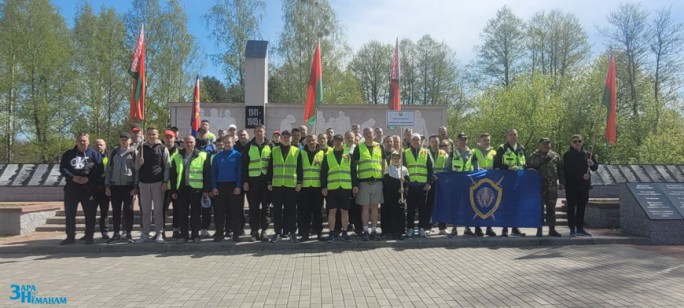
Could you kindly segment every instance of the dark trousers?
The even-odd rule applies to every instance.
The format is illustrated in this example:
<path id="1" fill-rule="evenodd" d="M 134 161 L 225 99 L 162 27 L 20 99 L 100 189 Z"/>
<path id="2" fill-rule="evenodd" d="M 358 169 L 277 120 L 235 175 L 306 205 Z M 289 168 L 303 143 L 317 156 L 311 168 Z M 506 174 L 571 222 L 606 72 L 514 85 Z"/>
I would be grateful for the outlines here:
<path id="1" fill-rule="evenodd" d="M 124 185 L 120 186 L 110 186 L 111 196 L 111 200 L 113 215 L 113 228 L 115 233 L 119 233 L 122 225 L 122 213 L 124 217 L 124 229 L 129 235 L 132 231 L 134 217 L 133 208 L 133 196 L 129 193 L 134 189 L 133 185 Z"/>
<path id="2" fill-rule="evenodd" d="M 104 191 L 98 191 L 95 195 L 95 200 L 99 207 L 100 211 L 99 227 L 102 234 L 108 232 L 108 221 L 109 209 L 110 197 L 105 195 Z"/>
<path id="3" fill-rule="evenodd" d="M 310 230 L 317 234 L 322 232 L 322 217 L 323 197 L 321 193 L 321 188 L 317 187 L 308 187 L 306 188 L 302 188 L 298 196 L 299 200 L 297 204 L 298 226 L 300 235 L 305 236 L 309 236 Z"/>
<path id="4" fill-rule="evenodd" d="M 405 216 L 404 213 L 404 205 L 399 203 L 400 194 L 399 194 L 398 190 L 390 191 L 387 188 L 384 192 L 384 202 L 382 206 L 382 231 L 384 235 L 399 234 L 404 234 L 404 229 Z"/>
<path id="5" fill-rule="evenodd" d="M 268 191 L 266 182 L 262 181 L 254 181 L 249 183 L 250 186 L 247 195 L 249 206 L 249 225 L 252 232 L 258 232 L 260 228 L 263 231 L 268 228 L 269 223 L 267 215 L 271 201 L 271 192 Z"/>
<path id="6" fill-rule="evenodd" d="M 363 229 L 364 223 L 361 217 L 362 205 L 355 203 L 355 197 L 352 197 L 350 202 L 349 213 L 349 223 L 354 226 L 354 231 L 358 234 L 363 233 Z M 369 222 L 365 222 L 366 225 Z"/>
<path id="7" fill-rule="evenodd" d="M 80 187 L 65 187 L 64 192 L 64 203 L 66 230 L 67 237 L 72 239 L 75 238 L 76 232 L 76 216 L 79 202 L 80 203 L 84 213 L 86 226 L 85 234 L 87 238 L 92 238 L 95 230 L 97 204 L 94 198 L 90 192 Z"/>
<path id="8" fill-rule="evenodd" d="M 216 232 L 213 237 L 220 238 L 224 237 L 228 229 L 232 230 L 238 234 L 242 227 L 240 225 L 243 218 L 243 194 L 236 195 L 232 193 L 236 186 L 236 182 L 220 182 L 216 184 L 219 194 L 215 199 L 214 208 L 215 212 L 214 213 Z"/>
<path id="9" fill-rule="evenodd" d="M 179 208 L 179 221 L 181 232 L 181 238 L 188 239 L 188 226 L 190 225 L 192 239 L 199 238 L 199 229 L 201 220 L 200 218 L 202 206 L 201 207 L 202 189 L 195 189 L 189 186 L 186 186 L 179 189 L 176 203 Z M 187 221 L 190 215 L 190 223 Z"/>
<path id="10" fill-rule="evenodd" d="M 584 221 L 585 209 L 588 202 L 589 196 L 589 188 L 568 186 L 566 189 L 567 211 L 568 225 L 571 231 L 579 230 L 583 230 L 584 226 Z"/>
<path id="11" fill-rule="evenodd" d="M 211 224 L 211 220 L 213 212 L 214 207 L 215 199 L 212 199 L 212 204 L 210 207 L 206 208 L 202 207 L 201 210 L 201 222 L 200 229 L 203 229 L 208 230 Z"/>
<path id="12" fill-rule="evenodd" d="M 176 205 L 176 201 L 171 198 L 171 191 L 167 190 L 165 193 L 164 207 L 163 207 L 165 215 L 163 216 L 164 220 L 164 225 L 166 226 L 167 213 L 170 206 L 173 205 L 172 210 L 172 228 L 175 229 L 179 228 L 179 223 L 178 206 Z"/>
<path id="13" fill-rule="evenodd" d="M 408 191 L 407 202 L 407 215 L 406 224 L 407 228 L 412 229 L 414 228 L 415 222 L 414 218 L 417 209 L 419 220 L 418 228 L 428 229 L 430 221 L 431 216 L 428 216 L 429 210 L 430 205 L 427 204 L 426 199 L 427 193 L 423 189 L 423 185 L 419 186 L 410 186 Z"/>
<path id="14" fill-rule="evenodd" d="M 294 188 L 284 187 L 273 187 L 272 194 L 274 227 L 275 233 L 280 235 L 292 233 L 296 232 L 296 216 L 297 212 L 296 205 L 297 194 Z"/>

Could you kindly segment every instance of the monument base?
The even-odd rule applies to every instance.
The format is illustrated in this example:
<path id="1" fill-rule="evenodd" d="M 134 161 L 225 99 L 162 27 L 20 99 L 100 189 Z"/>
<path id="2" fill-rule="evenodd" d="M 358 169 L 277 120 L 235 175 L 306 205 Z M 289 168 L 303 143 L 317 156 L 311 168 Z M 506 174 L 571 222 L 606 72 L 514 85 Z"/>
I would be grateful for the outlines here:
<path id="1" fill-rule="evenodd" d="M 680 219 L 651 219 L 646 213 L 633 193 L 626 184 L 620 184 L 620 204 L 619 208 L 621 229 L 624 233 L 648 237 L 651 244 L 684 244 L 684 220 Z"/>

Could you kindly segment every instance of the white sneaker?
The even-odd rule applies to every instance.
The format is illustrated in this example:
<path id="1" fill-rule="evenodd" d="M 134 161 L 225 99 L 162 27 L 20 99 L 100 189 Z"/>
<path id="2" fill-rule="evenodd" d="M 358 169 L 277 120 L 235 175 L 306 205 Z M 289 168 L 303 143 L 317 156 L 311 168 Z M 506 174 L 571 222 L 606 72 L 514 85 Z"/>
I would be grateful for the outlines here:
<path id="1" fill-rule="evenodd" d="M 439 234 L 442 235 L 448 235 L 448 231 L 447 233 L 446 229 L 441 229 L 440 231 L 439 229 Z"/>
<path id="2" fill-rule="evenodd" d="M 407 231 L 407 236 L 409 237 L 413 237 L 414 235 L 414 230 L 413 228 L 409 228 Z"/>
<path id="3" fill-rule="evenodd" d="M 421 238 L 425 238 L 426 236 L 425 230 L 422 228 L 420 228 L 419 231 L 419 235 Z"/>
<path id="4" fill-rule="evenodd" d="M 207 229 L 202 229 L 200 233 L 200 237 L 209 237 L 210 235 Z"/>
<path id="5" fill-rule="evenodd" d="M 149 239 L 148 235 L 144 234 L 142 234 L 139 239 L 134 242 L 137 244 L 139 244 L 146 243 Z"/>
<path id="6" fill-rule="evenodd" d="M 160 243 L 160 244 L 165 242 L 161 233 L 159 233 L 156 237 L 155 241 L 156 243 Z"/>

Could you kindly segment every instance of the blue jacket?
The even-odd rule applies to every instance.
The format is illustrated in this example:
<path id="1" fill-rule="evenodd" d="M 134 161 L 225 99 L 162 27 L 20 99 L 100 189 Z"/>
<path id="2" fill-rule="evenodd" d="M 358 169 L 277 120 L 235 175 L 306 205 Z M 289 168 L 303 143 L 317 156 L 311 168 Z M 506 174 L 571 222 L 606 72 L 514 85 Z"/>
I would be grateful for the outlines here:
<path id="1" fill-rule="evenodd" d="M 236 182 L 236 186 L 242 188 L 241 161 L 241 153 L 232 149 L 230 150 L 223 150 L 212 157 L 211 187 L 212 189 L 217 188 L 217 183 L 222 182 Z"/>

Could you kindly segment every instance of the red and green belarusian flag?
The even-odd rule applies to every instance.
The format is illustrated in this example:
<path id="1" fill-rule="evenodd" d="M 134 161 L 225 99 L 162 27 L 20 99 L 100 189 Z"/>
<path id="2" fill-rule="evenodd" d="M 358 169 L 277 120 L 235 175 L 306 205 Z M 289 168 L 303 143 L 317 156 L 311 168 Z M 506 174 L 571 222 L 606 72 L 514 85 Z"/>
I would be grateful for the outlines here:
<path id="1" fill-rule="evenodd" d="M 400 67 L 399 56 L 398 39 L 397 39 L 391 65 L 390 79 L 389 108 L 391 110 L 397 111 L 401 110 L 400 103 Z"/>
<path id="2" fill-rule="evenodd" d="M 617 103 L 616 80 L 616 68 L 614 55 L 611 54 L 608 70 L 605 83 L 603 98 L 603 103 L 607 108 L 607 122 L 605 132 L 605 138 L 610 145 L 615 144 L 616 140 L 616 113 Z"/>
<path id="3" fill-rule="evenodd" d="M 313 57 L 311 68 L 311 72 L 308 86 L 304 116 L 304 121 L 310 125 L 315 127 L 316 119 L 316 112 L 317 108 L 321 103 L 323 97 L 322 74 L 322 70 L 320 48 L 320 40 L 316 46 Z"/>
<path id="4" fill-rule="evenodd" d="M 144 25 L 142 25 L 140 31 L 135 48 L 133 53 L 133 57 L 129 73 L 133 78 L 131 86 L 130 113 L 130 117 L 131 121 L 143 121 L 144 119 L 145 103 L 144 105 L 146 85 L 145 74 L 145 54 L 144 31 Z"/>
<path id="5" fill-rule="evenodd" d="M 193 103 L 191 119 L 191 134 L 193 137 L 197 137 L 198 132 L 200 124 L 200 80 L 197 74 L 195 85 L 193 92 Z"/>

